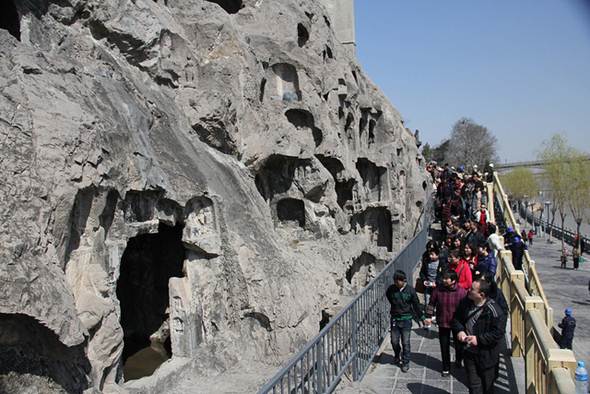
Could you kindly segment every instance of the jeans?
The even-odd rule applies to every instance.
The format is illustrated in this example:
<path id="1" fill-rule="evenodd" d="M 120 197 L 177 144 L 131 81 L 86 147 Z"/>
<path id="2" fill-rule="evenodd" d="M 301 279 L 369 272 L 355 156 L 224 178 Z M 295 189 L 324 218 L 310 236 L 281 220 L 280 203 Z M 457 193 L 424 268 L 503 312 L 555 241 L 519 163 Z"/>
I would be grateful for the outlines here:
<path id="1" fill-rule="evenodd" d="M 473 355 L 466 355 L 464 362 L 470 394 L 494 394 L 494 382 L 496 379 L 498 370 L 497 366 L 486 369 L 482 369 L 477 366 L 476 359 Z"/>
<path id="2" fill-rule="evenodd" d="M 451 328 L 439 327 L 439 341 L 441 350 L 442 364 L 442 371 L 450 371 L 451 364 L 450 357 L 450 344 L 451 338 L 452 336 L 455 347 L 456 361 L 460 362 L 462 359 L 462 346 L 454 337 Z"/>
<path id="3" fill-rule="evenodd" d="M 425 287 L 424 292 L 424 307 L 426 308 L 429 304 L 430 299 L 434 289 L 433 287 Z"/>
<path id="4" fill-rule="evenodd" d="M 402 364 L 405 365 L 409 364 L 410 352 L 411 352 L 410 345 L 410 339 L 412 324 L 412 320 L 396 320 L 391 317 L 391 341 L 394 353 L 396 359 L 401 359 Z M 401 340 L 401 347 L 400 344 L 400 338 Z"/>

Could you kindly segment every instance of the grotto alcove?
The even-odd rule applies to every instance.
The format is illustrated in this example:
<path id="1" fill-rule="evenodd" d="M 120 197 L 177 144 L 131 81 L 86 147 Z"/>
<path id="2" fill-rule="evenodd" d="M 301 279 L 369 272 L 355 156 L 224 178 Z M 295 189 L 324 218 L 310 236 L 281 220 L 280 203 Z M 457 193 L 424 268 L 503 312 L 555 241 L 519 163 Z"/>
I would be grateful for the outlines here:
<path id="1" fill-rule="evenodd" d="M 0 28 L 8 31 L 12 35 L 20 41 L 20 20 L 18 12 L 14 3 L 12 0 L 3 0 L 0 4 Z"/>
<path id="2" fill-rule="evenodd" d="M 116 291 L 121 310 L 120 320 L 124 335 L 124 344 L 122 358 L 125 380 L 131 380 L 151 375 L 164 361 L 172 356 L 168 324 L 169 288 L 169 278 L 183 276 L 183 263 L 185 256 L 185 250 L 182 243 L 182 225 L 170 226 L 160 223 L 156 234 L 141 234 L 129 239 L 121 260 L 120 273 Z M 161 341 L 151 341 L 150 337 L 157 332 L 161 333 L 156 335 Z"/>
<path id="3" fill-rule="evenodd" d="M 227 13 L 232 14 L 238 13 L 240 9 L 243 8 L 243 4 L 242 0 L 206 0 L 206 1 L 218 4 L 220 7 L 224 9 Z"/>
<path id="4" fill-rule="evenodd" d="M 305 226 L 305 208 L 304 203 L 301 199 L 286 198 L 278 201 L 276 209 L 277 215 L 277 219 L 281 222 L 291 222 L 296 223 L 299 227 L 304 228 Z"/>

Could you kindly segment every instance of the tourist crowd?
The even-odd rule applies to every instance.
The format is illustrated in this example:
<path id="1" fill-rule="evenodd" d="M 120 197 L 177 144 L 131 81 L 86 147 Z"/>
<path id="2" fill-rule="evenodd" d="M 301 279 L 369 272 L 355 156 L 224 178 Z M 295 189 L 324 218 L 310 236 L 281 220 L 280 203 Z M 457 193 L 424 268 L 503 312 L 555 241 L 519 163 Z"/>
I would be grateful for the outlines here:
<path id="1" fill-rule="evenodd" d="M 442 376 L 448 376 L 451 371 L 451 341 L 455 349 L 455 367 L 465 369 L 470 393 L 492 393 L 499 370 L 499 357 L 502 349 L 509 310 L 506 300 L 496 284 L 497 258 L 502 247 L 511 251 L 514 268 L 522 271 L 524 251 L 533 244 L 534 235 L 533 231 L 518 233 L 511 227 L 506 227 L 503 236 L 499 235 L 497 225 L 491 221 L 484 181 L 491 182 L 493 167 L 487 173 L 481 174 L 475 165 L 468 174 L 464 167 L 454 168 L 447 165 L 442 168 L 430 163 L 427 168 L 431 175 L 435 188 L 435 202 L 434 207 L 436 222 L 440 223 L 440 235 L 433 234 L 433 239 L 428 242 L 422 258 L 420 272 L 413 287 L 404 271 L 395 271 L 393 284 L 387 289 L 386 295 L 391 305 L 391 339 L 396 363 L 400 365 L 403 372 L 409 371 L 412 321 L 417 320 L 428 330 L 433 323 L 437 323 L 442 362 Z M 561 324 L 562 334 L 558 342 L 562 348 L 571 348 L 575 319 L 571 316 L 572 311 L 568 308 Z M 423 294 L 424 304 L 419 301 L 418 293 Z M 491 210 L 495 205 L 490 201 Z"/>
<path id="2" fill-rule="evenodd" d="M 429 241 L 426 246 L 419 274 L 414 286 L 409 284 L 406 274 L 401 271 L 396 272 L 393 285 L 388 288 L 386 295 L 391 304 L 391 336 L 395 357 L 404 372 L 409 371 L 410 339 L 412 319 L 420 320 L 428 330 L 434 321 L 438 326 L 438 336 L 441 350 L 442 376 L 449 376 L 451 369 L 451 341 L 455 348 L 455 367 L 465 369 L 471 393 L 492 393 L 494 381 L 497 377 L 500 351 L 505 332 L 508 306 L 495 281 L 498 253 L 502 246 L 501 238 L 487 208 L 487 196 L 484 184 L 487 174 L 481 174 L 475 166 L 468 174 L 464 168 L 440 167 L 428 165 L 435 186 L 435 217 L 440 226 L 440 237 Z M 522 256 L 526 247 L 522 237 L 509 228 L 504 235 L 505 245 L 515 253 L 515 264 L 522 264 Z M 417 293 L 424 294 L 424 306 L 420 303 Z"/>

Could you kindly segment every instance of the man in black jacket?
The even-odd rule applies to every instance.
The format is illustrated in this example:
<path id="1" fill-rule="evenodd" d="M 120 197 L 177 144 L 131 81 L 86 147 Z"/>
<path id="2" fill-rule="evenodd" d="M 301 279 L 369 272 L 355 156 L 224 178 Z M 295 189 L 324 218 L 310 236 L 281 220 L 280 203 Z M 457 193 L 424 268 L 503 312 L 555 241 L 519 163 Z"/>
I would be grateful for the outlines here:
<path id="1" fill-rule="evenodd" d="M 474 281 L 466 299 L 459 304 L 452 323 L 453 330 L 456 334 L 457 340 L 466 346 L 463 354 L 470 394 L 483 394 L 494 393 L 494 382 L 497 376 L 501 343 L 504 336 L 507 316 L 491 297 L 493 289 L 490 283 L 484 280 L 481 279 Z"/>
<path id="2" fill-rule="evenodd" d="M 398 270 L 394 274 L 394 284 L 390 285 L 386 292 L 386 296 L 391 306 L 390 312 L 391 334 L 391 339 L 392 345 L 395 355 L 394 361 L 397 365 L 401 360 L 401 369 L 403 373 L 409 371 L 410 342 L 410 338 L 413 319 L 424 321 L 424 317 L 420 303 L 414 288 L 407 283 L 407 277 L 404 271 Z"/>

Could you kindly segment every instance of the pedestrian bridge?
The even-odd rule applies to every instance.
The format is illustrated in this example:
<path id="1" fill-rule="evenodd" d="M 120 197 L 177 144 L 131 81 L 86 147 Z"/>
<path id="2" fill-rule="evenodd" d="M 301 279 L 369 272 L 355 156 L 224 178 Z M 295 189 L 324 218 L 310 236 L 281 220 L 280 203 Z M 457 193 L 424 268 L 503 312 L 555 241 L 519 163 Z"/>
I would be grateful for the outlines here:
<path id="1" fill-rule="evenodd" d="M 337 314 L 317 336 L 313 339 L 260 389 L 259 394 L 272 393 L 395 393 L 467 393 L 464 371 L 457 369 L 450 377 L 440 378 L 440 354 L 436 332 L 415 328 L 412 334 L 412 355 L 409 373 L 401 374 L 399 368 L 393 365 L 393 353 L 389 344 L 389 304 L 384 295 L 396 268 L 413 273 L 424 249 L 430 226 L 430 217 L 425 215 L 420 231 L 371 283 L 360 292 L 353 301 Z M 553 338 L 553 310 L 549 304 L 533 260 L 526 252 L 522 270 L 515 270 L 510 251 L 502 251 L 498 257 L 497 282 L 508 302 L 510 310 L 506 346 L 501 361 L 500 377 L 496 383 L 497 393 L 545 393 L 568 394 L 575 392 L 574 379 L 576 360 L 572 351 L 559 349 Z M 493 181 L 487 184 L 488 201 L 495 201 L 495 209 L 489 213 L 500 228 L 510 226 L 520 231 L 496 172 Z"/>

